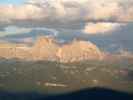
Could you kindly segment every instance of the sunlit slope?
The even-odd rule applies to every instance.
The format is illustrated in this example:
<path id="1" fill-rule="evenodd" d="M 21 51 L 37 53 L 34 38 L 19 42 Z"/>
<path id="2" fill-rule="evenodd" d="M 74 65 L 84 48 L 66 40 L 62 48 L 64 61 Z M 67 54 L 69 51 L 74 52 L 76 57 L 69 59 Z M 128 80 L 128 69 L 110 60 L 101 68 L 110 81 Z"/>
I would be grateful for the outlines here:
<path id="1" fill-rule="evenodd" d="M 70 43 L 66 44 L 61 44 L 57 42 L 54 38 L 46 37 L 39 37 L 35 43 L 31 46 L 29 47 L 26 45 L 6 43 L 8 44 L 1 44 L 0 47 L 0 57 L 9 58 L 16 58 L 28 60 L 44 60 L 53 61 L 66 62 L 74 62 L 86 60 L 102 60 L 103 58 L 103 54 L 97 46 L 90 42 L 86 41 L 78 40 L 74 40 Z"/>

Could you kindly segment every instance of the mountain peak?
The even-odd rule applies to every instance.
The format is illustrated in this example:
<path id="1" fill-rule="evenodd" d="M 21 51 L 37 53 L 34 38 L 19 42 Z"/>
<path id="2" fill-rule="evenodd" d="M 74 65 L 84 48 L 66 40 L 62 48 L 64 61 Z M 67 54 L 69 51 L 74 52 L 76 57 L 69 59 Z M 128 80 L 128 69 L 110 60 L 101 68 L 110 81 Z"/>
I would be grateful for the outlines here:
<path id="1" fill-rule="evenodd" d="M 54 38 L 53 37 L 43 36 L 39 36 L 36 41 L 34 46 L 37 47 L 42 47 L 46 45 L 51 44 L 56 42 Z"/>

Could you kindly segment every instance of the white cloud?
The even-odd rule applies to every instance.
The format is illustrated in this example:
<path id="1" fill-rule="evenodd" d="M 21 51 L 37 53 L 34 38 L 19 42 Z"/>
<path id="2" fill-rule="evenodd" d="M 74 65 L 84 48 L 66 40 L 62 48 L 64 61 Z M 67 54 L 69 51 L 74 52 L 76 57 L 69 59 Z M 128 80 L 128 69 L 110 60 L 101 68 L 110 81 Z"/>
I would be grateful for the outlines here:
<path id="1" fill-rule="evenodd" d="M 119 26 L 118 24 L 116 25 L 116 23 L 123 23 L 133 21 L 133 0 L 28 0 L 25 4 L 18 6 L 10 5 L 4 6 L 0 6 L 0 19 L 1 25 L 6 23 L 11 25 L 15 23 L 13 22 L 20 21 L 16 23 L 22 23 L 26 24 L 29 22 L 31 22 L 34 24 L 43 24 L 44 26 L 48 24 L 50 26 L 58 24 L 58 22 L 62 22 L 65 23 L 66 26 L 71 26 L 75 21 L 75 24 L 80 24 L 80 22 L 87 23 L 88 23 L 84 30 L 87 34 L 88 29 L 91 33 L 95 33 L 97 32 L 104 33 L 108 31 L 114 30 L 116 26 Z M 96 24 L 90 23 L 93 22 L 99 22 L 99 23 Z M 49 22 L 54 22 L 51 24 L 49 24 Z M 110 22 L 110 21 L 115 23 L 115 24 L 111 23 Z M 108 23 L 104 23 L 107 22 L 108 20 Z M 101 23 L 100 23 L 101 21 L 103 22 Z M 32 24 L 30 23 L 31 25 L 32 27 Z M 95 31 L 93 30 L 96 29 Z"/>
<path id="2" fill-rule="evenodd" d="M 1 6 L 0 9 L 0 18 L 7 21 L 15 19 L 21 20 L 32 19 L 40 19 L 45 20 L 48 18 L 58 19 L 62 18 L 66 18 L 66 20 L 73 20 L 82 18 L 85 19 L 89 19 L 89 20 L 93 19 L 97 20 L 102 19 L 104 20 L 114 18 L 114 20 L 129 21 L 133 20 L 133 5 L 132 7 L 133 1 L 131 0 L 98 0 L 100 1 L 94 0 L 29 0 L 25 5 L 17 6 L 7 5 L 9 6 Z"/>
<path id="3" fill-rule="evenodd" d="M 111 18 L 109 17 L 113 17 L 117 15 L 118 12 L 119 14 L 120 8 L 118 4 L 118 1 L 120 0 L 114 0 L 116 1 L 112 0 L 100 0 L 96 2 L 96 0 L 93 1 L 89 1 L 90 5 L 88 8 L 90 11 L 90 13 L 88 13 L 88 18 L 92 19 L 90 18 L 99 19 L 106 19 L 104 20 Z"/>
<path id="4" fill-rule="evenodd" d="M 93 34 L 91 35 L 98 34 L 106 34 L 108 32 L 115 30 L 115 29 L 120 27 L 121 26 L 125 24 L 113 23 L 106 23 L 102 22 L 104 23 L 101 22 L 99 23 L 87 23 L 87 24 L 83 30 L 84 33 L 89 34 Z"/>
<path id="5" fill-rule="evenodd" d="M 25 20 L 34 19 L 38 19 L 42 17 L 42 9 L 39 8 L 35 6 L 29 5 L 16 6 L 10 5 L 6 5 L 8 6 L 0 6 L 0 21 L 10 22 L 14 20 L 23 20 L 21 21 Z M 43 17 L 46 17 L 44 15 L 43 13 Z"/>

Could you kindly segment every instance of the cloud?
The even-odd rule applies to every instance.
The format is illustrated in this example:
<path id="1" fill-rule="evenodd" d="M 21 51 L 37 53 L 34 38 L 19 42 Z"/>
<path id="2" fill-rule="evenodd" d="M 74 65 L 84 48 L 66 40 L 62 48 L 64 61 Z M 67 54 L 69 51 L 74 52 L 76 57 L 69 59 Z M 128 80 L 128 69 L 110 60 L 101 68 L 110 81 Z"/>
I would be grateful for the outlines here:
<path id="1" fill-rule="evenodd" d="M 17 34 L 25 34 L 25 33 L 29 34 L 33 31 L 40 32 L 40 31 L 44 31 L 43 35 L 44 33 L 45 35 L 45 31 L 47 31 L 51 33 L 52 34 L 48 34 L 56 37 L 58 35 L 58 31 L 54 29 L 47 28 L 43 27 L 30 27 L 32 28 L 28 27 L 23 27 L 11 26 L 7 26 L 9 27 L 5 27 L 1 32 L 0 30 L 0 37 L 3 37 Z M 39 32 L 38 34 L 40 34 Z"/>
<path id="2" fill-rule="evenodd" d="M 133 44 L 132 46 L 133 40 L 133 23 L 128 23 L 130 24 L 122 25 L 121 26 L 114 29 L 114 31 L 108 32 L 102 33 L 104 34 L 100 33 L 90 34 L 91 33 L 81 34 L 80 38 L 81 37 L 83 37 L 83 39 L 89 40 L 93 42 L 98 46 L 105 50 L 106 51 L 117 53 L 118 53 L 117 51 L 120 47 L 120 49 L 123 48 L 127 49 L 127 50 L 132 52 L 133 50 Z"/>
<path id="3" fill-rule="evenodd" d="M 0 6 L 0 21 L 9 23 L 15 20 L 19 20 L 23 21 L 24 20 L 39 19 L 42 15 L 42 9 L 39 8 L 35 6 L 29 5 L 16 6 L 12 5 L 9 5 L 5 6 Z"/>
<path id="4" fill-rule="evenodd" d="M 100 1 L 94 0 L 55 0 L 29 0 L 27 3 L 27 4 L 36 6 L 37 7 L 42 8 L 46 13 L 46 10 L 49 16 L 49 17 L 53 17 L 52 15 L 54 14 L 57 20 L 58 19 L 65 18 L 67 20 L 78 20 L 76 19 L 85 20 L 106 20 L 123 21 L 132 21 L 133 17 L 133 6 L 132 8 L 133 1 L 131 0 L 98 0 Z"/>
<path id="5" fill-rule="evenodd" d="M 94 27 L 93 28 L 93 32 L 90 33 L 95 33 L 97 32 L 104 33 L 113 29 L 117 29 L 113 27 L 120 26 L 112 23 L 128 23 L 133 21 L 133 1 L 131 0 L 98 0 L 100 1 L 94 0 L 27 0 L 27 2 L 25 2 L 25 4 L 17 6 L 13 5 L 10 5 L 0 6 L 0 26 L 15 25 L 19 25 L 23 27 L 27 25 L 30 27 L 36 26 L 38 27 L 40 26 L 52 28 L 71 28 L 75 27 L 79 29 L 83 29 L 83 25 L 84 25 L 88 24 L 85 27 L 85 33 L 88 29 L 88 26 Z M 101 31 L 99 28 L 96 28 L 96 26 L 101 27 Z M 99 23 L 97 24 L 91 24 L 95 22 Z M 94 29 L 98 29 L 95 32 L 94 31 Z M 106 27 L 106 29 L 102 28 Z M 89 30 L 90 32 L 90 27 Z"/>
<path id="6" fill-rule="evenodd" d="M 3 31 L 0 31 L 0 37 L 6 36 L 7 35 L 20 34 L 27 33 L 31 31 L 31 29 L 27 28 L 22 28 L 21 26 L 21 28 L 14 26 L 9 26 L 5 28 L 4 27 Z"/>
<path id="7" fill-rule="evenodd" d="M 87 24 L 83 30 L 84 33 L 89 34 L 95 35 L 96 34 L 107 34 L 107 32 L 109 32 L 113 31 L 117 28 L 118 28 L 123 25 L 125 24 L 113 23 L 109 23 L 105 22 L 107 23 L 103 22 L 99 22 L 101 23 L 87 23 Z"/>
<path id="8" fill-rule="evenodd" d="M 0 18 L 7 21 L 16 20 L 37 19 L 43 19 L 41 20 L 52 19 L 52 18 L 55 20 L 62 19 L 66 18 L 66 20 L 75 20 L 79 19 L 83 20 L 87 19 L 91 20 L 100 20 L 100 19 L 104 20 L 111 19 L 123 21 L 132 21 L 133 17 L 133 6 L 132 8 L 133 1 L 131 0 L 98 0 L 100 1 L 94 0 L 54 0 L 28 0 L 24 5 L 18 6 L 9 5 L 5 6 L 1 6 L 0 13 Z"/>

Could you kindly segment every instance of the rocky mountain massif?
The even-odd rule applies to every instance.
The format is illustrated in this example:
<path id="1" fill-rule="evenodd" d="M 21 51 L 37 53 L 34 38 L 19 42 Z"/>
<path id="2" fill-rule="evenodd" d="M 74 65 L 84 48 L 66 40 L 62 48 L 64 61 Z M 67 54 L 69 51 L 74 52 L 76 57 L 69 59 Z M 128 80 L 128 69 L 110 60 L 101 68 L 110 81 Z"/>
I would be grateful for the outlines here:
<path id="1" fill-rule="evenodd" d="M 103 54 L 93 43 L 86 41 L 78 40 L 74 40 L 70 43 L 62 44 L 57 42 L 54 38 L 49 37 L 45 37 L 41 36 L 43 37 L 38 37 L 38 38 L 35 43 L 31 46 L 27 46 L 22 44 L 17 44 L 1 43 L 0 46 L 0 57 L 11 59 L 9 58 L 15 58 L 29 60 L 46 60 L 51 61 L 68 62 L 75 62 L 85 60 L 102 60 L 103 58 Z"/>

